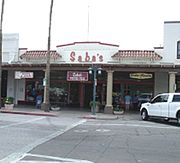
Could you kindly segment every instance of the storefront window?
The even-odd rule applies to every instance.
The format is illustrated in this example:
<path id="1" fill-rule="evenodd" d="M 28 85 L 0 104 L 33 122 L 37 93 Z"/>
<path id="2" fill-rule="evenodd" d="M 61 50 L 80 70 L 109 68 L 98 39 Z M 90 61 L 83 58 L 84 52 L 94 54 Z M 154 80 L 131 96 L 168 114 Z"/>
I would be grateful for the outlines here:
<path id="1" fill-rule="evenodd" d="M 68 100 L 68 84 L 66 83 L 61 83 L 53 81 L 51 81 L 51 86 L 49 90 L 50 92 L 50 101 L 51 105 L 66 105 Z"/>
<path id="2" fill-rule="evenodd" d="M 143 93 L 152 93 L 153 95 L 154 75 L 153 73 L 145 73 L 141 72 L 137 73 L 129 72 L 114 72 L 113 77 L 114 75 L 114 79 L 113 92 L 118 94 L 123 97 L 128 91 L 130 94 L 131 95 L 140 95 Z"/>
<path id="3" fill-rule="evenodd" d="M 34 103 L 37 95 L 43 95 L 44 89 L 43 84 L 44 72 L 42 71 L 34 71 L 33 74 L 34 74 L 34 78 L 32 79 L 26 79 L 26 91 L 25 98 L 27 102 Z"/>
<path id="4" fill-rule="evenodd" d="M 41 94 L 42 96 L 43 92 L 43 86 L 42 81 L 37 81 L 39 80 L 34 81 L 30 80 L 31 81 L 26 81 L 26 101 L 31 102 L 35 102 L 36 96 L 39 94 Z"/>

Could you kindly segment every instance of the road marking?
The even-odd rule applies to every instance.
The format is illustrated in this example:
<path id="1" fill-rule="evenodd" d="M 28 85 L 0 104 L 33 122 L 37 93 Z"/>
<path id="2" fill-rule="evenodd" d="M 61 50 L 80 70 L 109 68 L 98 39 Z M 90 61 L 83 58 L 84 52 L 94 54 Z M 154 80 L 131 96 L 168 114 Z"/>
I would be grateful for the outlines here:
<path id="1" fill-rule="evenodd" d="M 74 159 L 66 158 L 57 157 L 44 155 L 40 155 L 27 153 L 23 155 L 20 159 L 22 159 L 26 157 L 26 156 L 30 156 L 40 158 L 44 158 L 49 160 L 45 161 L 41 161 L 35 160 L 33 158 L 32 162 L 31 160 L 26 161 L 24 160 L 20 161 L 22 160 L 17 160 L 14 162 L 11 163 L 44 163 L 42 162 L 49 163 L 57 163 L 61 162 L 64 163 L 62 162 L 67 163 L 93 163 L 93 162 L 85 160 Z"/>
<path id="2" fill-rule="evenodd" d="M 74 132 L 80 133 L 84 133 L 89 131 L 87 130 L 74 130 Z"/>
<path id="3" fill-rule="evenodd" d="M 155 126 L 155 124 L 151 125 L 143 124 L 133 124 L 129 123 L 131 124 L 126 123 L 123 123 L 119 124 L 82 124 L 85 125 L 89 126 L 87 125 L 92 126 L 119 126 L 132 127 L 136 127 L 151 128 L 155 128 L 162 129 L 160 128 L 165 129 L 179 129 L 179 127 L 173 126 Z"/>
<path id="4" fill-rule="evenodd" d="M 37 118 L 26 121 L 15 123 L 3 126 L 0 126 L 0 129 L 7 128 L 14 126 L 20 125 L 33 122 L 36 121 L 37 121 L 47 118 L 45 117 L 39 117 L 41 118 Z"/>
<path id="5" fill-rule="evenodd" d="M 106 129 L 98 129 L 95 131 L 100 132 L 110 132 L 112 130 Z"/>
<path id="6" fill-rule="evenodd" d="M 15 153 L 13 153 L 4 158 L 5 159 L 0 160 L 0 163 L 13 163 L 13 161 L 18 159 L 18 158 L 22 157 L 23 154 L 28 152 L 30 151 L 37 146 L 50 140 L 62 134 L 75 127 L 86 122 L 88 120 L 83 120 L 85 119 L 81 120 L 75 123 L 68 126 L 62 131 L 62 129 L 56 132 L 45 137 L 38 140 L 33 143 L 26 146 Z"/>

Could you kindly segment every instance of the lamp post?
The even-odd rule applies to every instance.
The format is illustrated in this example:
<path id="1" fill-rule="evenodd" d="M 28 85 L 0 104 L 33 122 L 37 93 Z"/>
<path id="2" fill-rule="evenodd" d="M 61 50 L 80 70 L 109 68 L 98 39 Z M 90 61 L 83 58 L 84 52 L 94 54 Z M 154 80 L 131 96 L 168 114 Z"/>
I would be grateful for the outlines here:
<path id="1" fill-rule="evenodd" d="M 92 114 L 95 115 L 96 113 L 95 109 L 96 105 L 96 93 L 97 79 L 97 71 L 99 75 L 100 73 L 101 75 L 102 68 L 99 67 L 95 65 L 91 66 L 93 67 L 88 68 L 89 72 L 89 74 L 93 74 L 93 107 Z"/>

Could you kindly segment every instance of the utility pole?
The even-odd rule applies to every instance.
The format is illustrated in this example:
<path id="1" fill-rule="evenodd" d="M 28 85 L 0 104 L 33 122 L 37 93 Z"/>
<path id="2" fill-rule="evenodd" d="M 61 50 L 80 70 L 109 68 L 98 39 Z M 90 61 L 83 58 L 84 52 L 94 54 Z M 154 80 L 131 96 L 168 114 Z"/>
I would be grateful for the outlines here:
<path id="1" fill-rule="evenodd" d="M 50 54 L 51 38 L 51 25 L 52 17 L 53 1 L 55 0 L 51 0 L 50 6 L 49 21 L 48 36 L 48 44 L 47 57 L 46 55 L 47 59 L 46 68 L 45 77 L 45 81 L 44 94 L 44 98 L 43 107 L 45 112 L 49 112 L 50 104 L 49 95 L 50 79 Z"/>
<path id="2" fill-rule="evenodd" d="M 2 0 L 1 10 L 1 14 L 0 27 L 0 110 L 2 105 L 1 98 L 2 98 L 1 96 L 1 92 L 2 88 L 1 90 L 2 76 L 2 39 L 3 41 L 2 34 L 3 36 L 2 31 L 3 18 L 4 10 L 4 6 L 5 0 Z"/>

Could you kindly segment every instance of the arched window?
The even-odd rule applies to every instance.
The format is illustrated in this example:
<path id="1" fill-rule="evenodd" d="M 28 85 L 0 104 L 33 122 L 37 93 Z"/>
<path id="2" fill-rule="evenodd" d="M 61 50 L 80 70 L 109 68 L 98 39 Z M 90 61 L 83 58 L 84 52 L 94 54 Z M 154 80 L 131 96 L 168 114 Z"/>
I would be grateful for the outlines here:
<path id="1" fill-rule="evenodd" d="M 180 41 L 178 41 L 177 44 L 177 59 L 180 59 Z"/>

